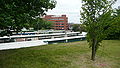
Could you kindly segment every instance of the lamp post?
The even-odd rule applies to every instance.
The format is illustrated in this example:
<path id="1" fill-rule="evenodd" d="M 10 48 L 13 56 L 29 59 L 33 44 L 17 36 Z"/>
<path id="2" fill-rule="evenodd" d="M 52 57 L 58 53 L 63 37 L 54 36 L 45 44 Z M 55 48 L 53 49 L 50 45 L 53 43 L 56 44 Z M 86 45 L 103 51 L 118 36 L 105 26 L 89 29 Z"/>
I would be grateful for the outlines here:
<path id="1" fill-rule="evenodd" d="M 64 28 L 65 32 L 65 37 L 67 37 L 67 29 Z M 65 42 L 67 43 L 68 41 L 66 38 Z"/>

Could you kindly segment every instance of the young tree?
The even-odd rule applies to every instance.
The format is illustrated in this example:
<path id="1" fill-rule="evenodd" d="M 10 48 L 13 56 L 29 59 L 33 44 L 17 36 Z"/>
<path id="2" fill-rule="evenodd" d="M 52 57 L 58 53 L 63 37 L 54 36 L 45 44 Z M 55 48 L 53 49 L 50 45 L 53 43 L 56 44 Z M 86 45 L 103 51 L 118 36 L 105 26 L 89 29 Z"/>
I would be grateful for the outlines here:
<path id="1" fill-rule="evenodd" d="M 55 8 L 56 1 L 52 0 L 0 0 L 0 29 L 4 29 L 8 27 L 9 26 L 15 30 L 18 30 L 16 31 L 23 29 L 21 28 L 26 27 L 30 26 L 30 25 L 34 19 L 41 16 L 45 14 L 46 11 L 48 11 L 48 9 L 52 9 Z"/>
<path id="2" fill-rule="evenodd" d="M 95 58 L 96 52 L 100 45 L 100 42 L 106 37 L 108 33 L 107 33 L 109 26 L 106 25 L 108 25 L 112 22 L 113 22 L 111 17 L 112 9 L 111 5 L 114 4 L 115 1 L 113 0 L 109 1 L 111 0 L 107 1 L 109 0 L 82 0 L 83 4 L 82 7 L 81 18 L 82 16 L 81 21 L 81 22 L 86 25 L 86 29 L 88 33 L 87 34 L 87 41 L 88 41 L 91 48 L 92 48 L 92 51 L 91 60 L 93 60 L 94 62 Z"/>

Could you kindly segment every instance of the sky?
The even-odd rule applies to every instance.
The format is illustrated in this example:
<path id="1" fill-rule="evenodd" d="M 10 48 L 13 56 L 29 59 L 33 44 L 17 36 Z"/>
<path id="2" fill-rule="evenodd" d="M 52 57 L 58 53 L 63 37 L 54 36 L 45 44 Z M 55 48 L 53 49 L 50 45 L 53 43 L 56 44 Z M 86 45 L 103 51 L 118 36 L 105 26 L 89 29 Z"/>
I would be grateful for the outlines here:
<path id="1" fill-rule="evenodd" d="M 53 9 L 48 11 L 47 14 L 48 15 L 63 15 L 63 14 L 67 15 L 68 19 L 68 23 L 75 23 L 80 24 L 80 12 L 82 4 L 82 2 L 81 4 L 82 0 L 56 0 L 57 2 L 56 7 Z M 120 0 L 116 0 L 118 1 L 113 5 L 114 8 L 118 8 L 116 7 L 120 6 Z"/>

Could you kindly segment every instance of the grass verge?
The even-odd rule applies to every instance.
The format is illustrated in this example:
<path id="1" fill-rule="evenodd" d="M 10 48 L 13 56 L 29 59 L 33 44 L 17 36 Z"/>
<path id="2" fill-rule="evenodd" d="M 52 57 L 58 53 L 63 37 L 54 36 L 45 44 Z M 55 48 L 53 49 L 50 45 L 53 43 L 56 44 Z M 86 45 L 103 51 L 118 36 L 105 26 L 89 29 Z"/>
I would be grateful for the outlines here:
<path id="1" fill-rule="evenodd" d="M 120 68 L 120 41 L 118 40 L 104 40 L 102 43 L 103 46 L 102 46 L 98 49 L 96 57 L 96 61 L 94 61 L 94 62 L 90 60 L 91 52 L 91 48 L 90 50 L 89 46 L 86 41 L 73 42 L 69 43 L 65 43 L 53 44 L 41 46 L 26 48 L 16 49 L 10 50 L 6 50 L 0 51 L 0 68 Z"/>

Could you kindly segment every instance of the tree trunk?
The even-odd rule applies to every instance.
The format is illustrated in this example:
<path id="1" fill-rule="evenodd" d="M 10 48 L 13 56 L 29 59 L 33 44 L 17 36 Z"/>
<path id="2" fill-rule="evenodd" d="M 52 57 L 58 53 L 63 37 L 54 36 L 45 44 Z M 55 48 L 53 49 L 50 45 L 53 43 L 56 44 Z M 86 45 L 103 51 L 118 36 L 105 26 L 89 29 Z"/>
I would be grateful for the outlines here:
<path id="1" fill-rule="evenodd" d="M 93 42 L 92 47 L 92 51 L 91 60 L 94 61 L 95 61 L 96 50 L 98 50 L 96 48 L 97 44 L 96 46 L 97 40 L 95 39 L 93 39 L 93 40 L 92 44 Z"/>
<path id="2" fill-rule="evenodd" d="M 92 46 L 92 53 L 91 60 L 95 61 L 95 57 L 96 51 L 95 53 L 95 48 L 96 47 Z"/>
<path id="3" fill-rule="evenodd" d="M 16 29 L 16 33 L 17 35 L 19 31 L 17 27 Z"/>

